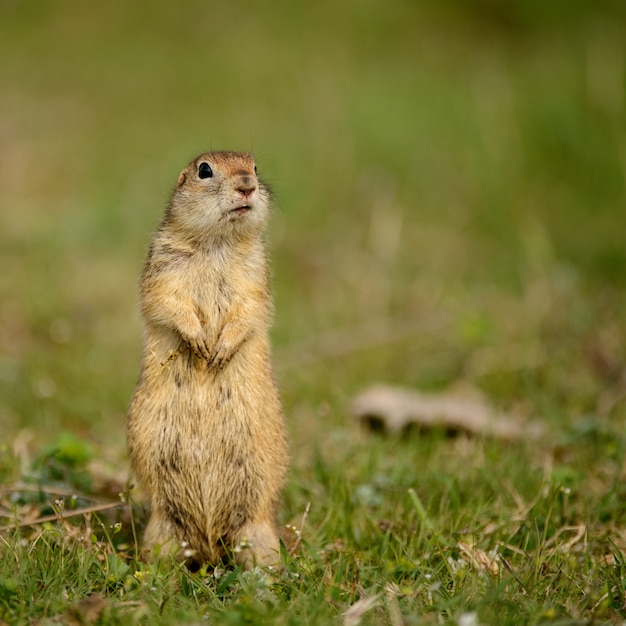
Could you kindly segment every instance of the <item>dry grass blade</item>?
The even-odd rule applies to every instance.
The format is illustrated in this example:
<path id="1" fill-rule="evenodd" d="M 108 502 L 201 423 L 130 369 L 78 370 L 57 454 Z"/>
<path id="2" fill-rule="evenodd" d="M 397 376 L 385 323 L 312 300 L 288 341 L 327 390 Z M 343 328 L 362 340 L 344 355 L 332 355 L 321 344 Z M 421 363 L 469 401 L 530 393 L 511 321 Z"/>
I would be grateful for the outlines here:
<path id="1" fill-rule="evenodd" d="M 18 528 L 33 526 L 44 523 L 58 521 L 60 517 L 63 519 L 87 514 L 109 510 L 126 506 L 124 502 L 101 504 L 69 511 L 63 511 L 62 514 L 58 513 L 40 517 L 34 520 L 25 521 L 0 527 L 0 532 L 6 532 Z"/>
<path id="2" fill-rule="evenodd" d="M 392 626 L 404 626 L 404 621 L 398 600 L 398 595 L 400 595 L 400 591 L 395 583 L 387 582 L 384 589 L 385 593 L 387 608 Z"/>
<path id="3" fill-rule="evenodd" d="M 586 541 L 587 527 L 583 524 L 573 526 L 566 526 L 561 528 L 551 537 L 547 540 L 544 547 L 549 548 L 555 546 L 552 551 L 568 552 L 574 546 L 582 540 L 584 540 L 583 550 L 586 548 Z M 556 545 L 557 541 L 563 534 L 569 532 L 575 532 L 574 536 L 570 539 L 562 544 Z"/>
<path id="4" fill-rule="evenodd" d="M 290 556 L 293 556 L 297 550 L 301 541 L 303 529 L 307 519 L 310 509 L 311 503 L 307 502 L 302 518 L 299 531 L 298 532 L 294 543 L 289 551 Z"/>
<path id="5" fill-rule="evenodd" d="M 373 596 L 366 596 L 361 598 L 349 607 L 347 611 L 343 615 L 343 626 L 357 626 L 360 622 L 362 618 L 366 613 L 380 604 L 380 595 Z"/>

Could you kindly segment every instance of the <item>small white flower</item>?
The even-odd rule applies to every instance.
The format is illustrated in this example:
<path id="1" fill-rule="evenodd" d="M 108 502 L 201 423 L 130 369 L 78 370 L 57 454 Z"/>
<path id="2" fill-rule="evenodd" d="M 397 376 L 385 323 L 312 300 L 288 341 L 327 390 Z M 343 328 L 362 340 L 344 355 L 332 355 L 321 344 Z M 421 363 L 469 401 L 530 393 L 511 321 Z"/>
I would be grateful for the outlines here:
<path id="1" fill-rule="evenodd" d="M 476 612 L 470 612 L 468 613 L 464 613 L 460 615 L 457 621 L 458 626 L 479 626 L 479 622 L 478 617 Z"/>

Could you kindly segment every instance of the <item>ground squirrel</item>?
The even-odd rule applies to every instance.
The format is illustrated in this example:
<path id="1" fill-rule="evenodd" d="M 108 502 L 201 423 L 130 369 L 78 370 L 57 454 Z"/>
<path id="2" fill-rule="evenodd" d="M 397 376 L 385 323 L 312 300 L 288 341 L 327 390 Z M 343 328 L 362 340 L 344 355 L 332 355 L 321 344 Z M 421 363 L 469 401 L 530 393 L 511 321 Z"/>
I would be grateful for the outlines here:
<path id="1" fill-rule="evenodd" d="M 211 152 L 197 157 L 180 174 L 170 202 L 150 248 L 140 284 L 140 304 L 145 327 L 144 350 L 138 383 L 128 411 L 128 444 L 133 471 L 150 498 L 151 513 L 143 541 L 147 549 L 158 545 L 193 557 L 196 563 L 215 563 L 231 550 L 237 562 L 246 566 L 275 564 L 279 559 L 279 543 L 275 518 L 279 492 L 285 476 L 288 455 L 282 410 L 270 363 L 268 332 L 272 308 L 268 288 L 268 272 L 263 234 L 269 215 L 269 190 L 257 177 L 253 156 L 236 152 Z"/>

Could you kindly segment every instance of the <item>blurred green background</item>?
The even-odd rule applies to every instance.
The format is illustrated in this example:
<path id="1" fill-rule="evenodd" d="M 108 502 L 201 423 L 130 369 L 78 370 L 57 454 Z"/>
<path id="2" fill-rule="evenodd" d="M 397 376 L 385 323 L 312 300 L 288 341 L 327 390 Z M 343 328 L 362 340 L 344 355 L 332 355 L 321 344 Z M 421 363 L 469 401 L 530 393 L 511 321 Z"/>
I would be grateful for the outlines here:
<path id="1" fill-rule="evenodd" d="M 329 429 L 347 424 L 347 401 L 360 387 L 381 380 L 435 390 L 465 382 L 486 392 L 494 402 L 560 424 L 582 414 L 609 421 L 625 418 L 626 158 L 626 4 L 622 2 L 389 1 L 301 2 L 79 2 L 75 0 L 2 1 L 0 7 L 0 431 L 7 442 L 25 428 L 40 443 L 67 429 L 101 444 L 102 454 L 125 458 L 124 414 L 138 371 L 142 333 L 137 310 L 137 283 L 149 240 L 180 169 L 197 154 L 210 148 L 253 151 L 261 174 L 275 190 L 276 208 L 267 238 L 272 254 L 276 311 L 274 332 L 275 362 L 293 438 L 296 464 L 312 441 L 327 445 Z"/>

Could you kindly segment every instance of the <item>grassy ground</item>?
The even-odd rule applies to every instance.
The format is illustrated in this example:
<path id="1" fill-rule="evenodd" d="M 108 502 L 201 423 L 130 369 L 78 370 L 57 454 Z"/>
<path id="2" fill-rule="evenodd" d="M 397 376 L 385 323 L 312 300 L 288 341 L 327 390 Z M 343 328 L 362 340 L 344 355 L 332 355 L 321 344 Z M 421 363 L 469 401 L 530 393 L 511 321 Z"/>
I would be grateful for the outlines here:
<path id="1" fill-rule="evenodd" d="M 82 3 L 41 1 L 0 6 L 0 516 L 0 575 L 0 623 L 215 624 L 544 624 L 621 623 L 626 617 L 626 520 L 624 471 L 626 398 L 626 13 L 621 3 L 454 2 L 233 3 Z M 310 504 L 297 552 L 284 551 L 285 571 L 276 579 L 226 568 L 190 574 L 174 563 L 142 563 L 133 549 L 145 519 L 138 505 L 67 517 L 70 510 L 118 503 L 127 472 L 123 415 L 138 371 L 141 333 L 136 307 L 136 284 L 150 235 L 180 168 L 198 152 L 212 148 L 250 149 L 275 191 L 277 206 L 270 231 L 276 307 L 275 360 L 291 434 L 293 460 L 279 521 L 299 528 Z M 378 380 L 437 392 L 461 386 L 481 390 L 495 406 L 544 422 L 547 435 L 540 441 L 501 442 L 434 431 L 387 438 L 353 424 L 348 407 L 353 394 Z M 16 530 L 16 521 L 31 522 L 47 514 L 52 521 Z"/>

